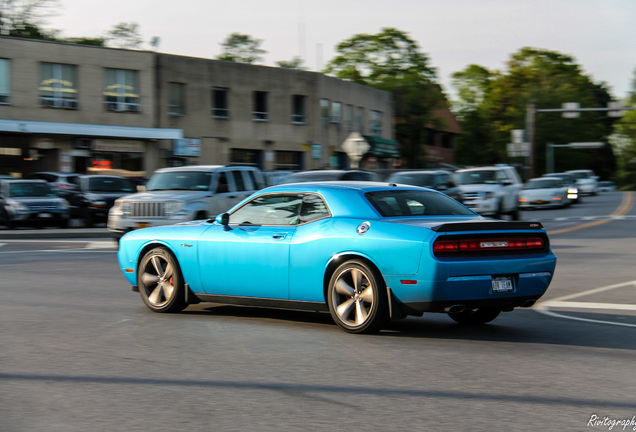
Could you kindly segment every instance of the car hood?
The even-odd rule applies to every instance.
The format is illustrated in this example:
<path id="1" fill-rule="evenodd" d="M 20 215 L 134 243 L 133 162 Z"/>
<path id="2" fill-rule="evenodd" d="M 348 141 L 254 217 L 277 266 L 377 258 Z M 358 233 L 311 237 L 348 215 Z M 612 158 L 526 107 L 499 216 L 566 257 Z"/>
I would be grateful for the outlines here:
<path id="1" fill-rule="evenodd" d="M 22 203 L 26 205 L 45 205 L 58 204 L 61 202 L 66 201 L 62 198 L 58 197 L 11 197 L 10 200 L 16 201 Z"/>
<path id="2" fill-rule="evenodd" d="M 125 196 L 121 198 L 126 201 L 149 200 L 170 200 L 189 201 L 203 198 L 211 195 L 209 191 L 184 191 L 167 190 L 163 191 L 147 191 Z"/>
<path id="3" fill-rule="evenodd" d="M 466 185 L 460 185 L 459 187 L 462 192 L 489 192 L 498 189 L 502 186 L 498 184 L 470 184 Z"/>

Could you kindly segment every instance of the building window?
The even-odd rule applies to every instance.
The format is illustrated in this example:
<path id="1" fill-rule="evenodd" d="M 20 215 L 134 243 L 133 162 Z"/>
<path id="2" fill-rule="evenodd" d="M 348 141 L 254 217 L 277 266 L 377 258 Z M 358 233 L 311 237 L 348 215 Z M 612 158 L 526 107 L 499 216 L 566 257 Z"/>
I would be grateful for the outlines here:
<path id="1" fill-rule="evenodd" d="M 371 110 L 369 113 L 369 134 L 373 136 L 378 136 L 378 137 L 382 135 L 382 113 L 378 111 Z"/>
<path id="2" fill-rule="evenodd" d="M 216 118 L 221 118 L 225 119 L 229 118 L 229 111 L 228 94 L 229 90 L 227 88 L 217 87 L 212 88 L 212 116 Z"/>
<path id="3" fill-rule="evenodd" d="M 302 157 L 302 152 L 286 151 L 275 151 L 275 163 L 274 170 L 303 170 Z"/>
<path id="4" fill-rule="evenodd" d="M 10 104 L 10 64 L 8 59 L 4 59 L 0 58 L 0 104 Z"/>
<path id="5" fill-rule="evenodd" d="M 237 165 L 255 166 L 257 167 L 262 168 L 262 150 L 240 149 L 232 148 L 230 154 L 230 164 Z"/>
<path id="6" fill-rule="evenodd" d="M 267 99 L 268 93 L 261 91 L 254 91 L 253 108 L 253 119 L 257 121 L 268 121 L 268 114 Z"/>
<path id="7" fill-rule="evenodd" d="M 363 118 L 364 120 L 364 108 L 360 107 L 357 107 L 355 111 L 353 122 L 353 130 L 358 132 L 362 134 L 365 132 L 363 127 L 364 125 Z"/>
<path id="8" fill-rule="evenodd" d="M 169 88 L 168 114 L 176 116 L 185 115 L 185 84 L 182 83 L 169 82 Z"/>
<path id="9" fill-rule="evenodd" d="M 302 95 L 293 95 L 292 98 L 292 120 L 291 118 L 292 123 L 301 124 L 306 124 L 306 96 Z"/>
<path id="10" fill-rule="evenodd" d="M 329 113 L 330 101 L 327 99 L 321 99 L 320 102 L 320 112 L 322 125 L 325 126 L 328 124 L 329 118 Z"/>
<path id="11" fill-rule="evenodd" d="M 333 102 L 331 108 L 331 113 L 330 122 L 333 123 L 340 124 L 342 119 L 342 103 L 340 102 Z"/>
<path id="12" fill-rule="evenodd" d="M 78 105 L 77 96 L 78 92 L 76 82 L 76 65 L 48 63 L 45 62 L 41 64 L 41 77 L 39 89 L 41 105 L 47 107 L 73 109 L 77 109 Z"/>
<path id="13" fill-rule="evenodd" d="M 114 69 L 106 68 L 105 73 L 104 101 L 108 111 L 125 112 L 136 112 L 140 111 L 140 107 L 139 103 L 140 99 L 139 93 L 138 72 L 133 70 Z"/>
<path id="14" fill-rule="evenodd" d="M 347 105 L 344 107 L 343 116 L 343 121 L 344 127 L 346 132 L 351 132 L 353 129 L 353 106 L 351 105 Z"/>

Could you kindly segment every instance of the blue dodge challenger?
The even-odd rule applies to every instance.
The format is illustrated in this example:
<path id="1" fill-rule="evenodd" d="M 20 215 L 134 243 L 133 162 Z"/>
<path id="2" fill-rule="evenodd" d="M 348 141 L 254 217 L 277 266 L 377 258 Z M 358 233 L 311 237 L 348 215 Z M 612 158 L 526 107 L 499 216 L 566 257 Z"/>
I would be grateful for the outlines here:
<path id="1" fill-rule="evenodd" d="M 482 324 L 493 320 L 503 311 L 532 306 L 546 291 L 554 274 L 556 258 L 551 251 L 547 234 L 540 223 L 496 221 L 482 217 L 443 193 L 418 187 L 374 182 L 323 182 L 279 185 L 261 190 L 214 219 L 131 231 L 121 238 L 118 258 L 123 274 L 148 307 L 155 312 L 177 312 L 190 304 L 208 302 L 329 312 L 336 324 L 349 333 L 367 333 L 381 330 L 390 320 L 430 312 L 444 312 L 461 324 Z"/>

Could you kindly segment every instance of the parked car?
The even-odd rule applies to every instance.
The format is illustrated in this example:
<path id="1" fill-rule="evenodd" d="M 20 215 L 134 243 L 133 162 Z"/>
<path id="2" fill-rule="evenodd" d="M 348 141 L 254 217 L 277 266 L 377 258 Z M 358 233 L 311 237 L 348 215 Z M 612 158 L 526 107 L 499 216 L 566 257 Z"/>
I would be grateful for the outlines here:
<path id="1" fill-rule="evenodd" d="M 37 179 L 44 180 L 51 184 L 51 186 L 56 193 L 61 193 L 66 190 L 75 189 L 75 179 L 81 175 L 74 173 L 50 172 L 35 172 L 24 177 L 27 179 Z"/>
<path id="2" fill-rule="evenodd" d="M 0 223 L 11 229 L 17 226 L 52 226 L 67 227 L 69 220 L 69 205 L 66 200 L 57 196 L 48 183 L 42 180 L 30 180 L 16 179 L 12 180 L 2 179 L 0 183 Z"/>
<path id="3" fill-rule="evenodd" d="M 513 220 L 519 219 L 518 197 L 522 186 L 522 182 L 515 168 L 511 166 L 498 166 L 492 166 L 463 169 L 456 171 L 464 204 L 481 215 L 500 218 L 505 214 L 510 215 Z"/>
<path id="4" fill-rule="evenodd" d="M 376 173 L 362 170 L 312 170 L 308 171 L 301 171 L 290 174 L 281 180 L 281 184 L 286 184 L 302 182 L 331 181 L 379 181 L 379 178 Z"/>
<path id="5" fill-rule="evenodd" d="M 113 238 L 118 239 L 127 232 L 135 229 L 163 225 L 168 225 L 186 221 L 206 219 L 225 211 L 257 190 L 265 186 L 259 169 L 246 166 L 229 166 L 203 165 L 165 168 L 157 170 L 148 181 L 143 192 L 125 196 L 116 200 L 108 215 L 107 227 Z"/>
<path id="6" fill-rule="evenodd" d="M 542 177 L 531 179 L 524 185 L 519 194 L 519 205 L 520 209 L 554 207 L 565 207 L 572 202 L 567 198 L 568 194 L 568 187 L 561 178 L 553 177 Z"/>
<path id="7" fill-rule="evenodd" d="M 580 193 L 590 195 L 597 195 L 598 191 L 598 178 L 592 170 L 587 170 L 570 170 L 565 172 L 572 175 L 575 179 L 578 188 Z"/>
<path id="8" fill-rule="evenodd" d="M 133 194 L 137 189 L 137 185 L 132 181 L 126 178 L 116 176 L 102 175 L 83 175 L 72 179 L 75 183 L 75 188 L 66 190 L 60 193 L 70 204 L 71 217 L 80 218 L 82 219 L 86 227 L 91 227 L 97 222 L 106 222 L 110 208 L 114 205 L 115 200 L 123 196 Z"/>
<path id="9" fill-rule="evenodd" d="M 401 171 L 392 173 L 386 181 L 390 183 L 395 183 L 411 185 L 434 189 L 444 193 L 457 201 L 462 201 L 461 193 L 455 177 L 454 173 L 444 170 L 422 170 L 420 171 Z"/>
<path id="10" fill-rule="evenodd" d="M 582 203 L 582 197 L 579 192 L 576 180 L 573 175 L 565 173 L 547 173 L 543 175 L 543 177 L 560 178 L 567 185 L 568 189 L 567 197 L 570 202 L 575 203 Z"/>
<path id="11" fill-rule="evenodd" d="M 496 221 L 484 218 L 442 193 L 413 186 L 388 185 L 374 182 L 330 182 L 278 185 L 258 192 L 214 219 L 132 231 L 121 237 L 118 259 L 124 277 L 139 293 L 146 306 L 154 312 L 177 312 L 192 303 L 211 302 L 329 312 L 336 323 L 348 333 L 367 333 L 382 329 L 389 320 L 430 312 L 443 312 L 459 323 L 480 324 L 494 320 L 500 312 L 533 305 L 545 292 L 554 274 L 556 258 L 551 251 L 547 234 L 540 223 Z"/>
<path id="12" fill-rule="evenodd" d="M 607 192 L 608 191 L 613 191 L 617 189 L 616 185 L 611 181 L 600 181 L 599 184 L 599 191 Z"/>

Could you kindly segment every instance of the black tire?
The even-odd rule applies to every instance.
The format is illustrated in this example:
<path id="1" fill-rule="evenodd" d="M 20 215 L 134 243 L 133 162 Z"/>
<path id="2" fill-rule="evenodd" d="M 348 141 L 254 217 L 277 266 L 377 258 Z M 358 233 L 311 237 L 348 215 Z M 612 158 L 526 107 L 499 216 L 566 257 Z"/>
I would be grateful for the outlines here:
<path id="1" fill-rule="evenodd" d="M 478 308 L 473 310 L 466 310 L 462 312 L 448 312 L 449 317 L 461 324 L 474 325 L 484 324 L 489 322 L 495 319 L 501 312 L 501 310 L 494 308 Z"/>
<path id="2" fill-rule="evenodd" d="M 85 227 L 88 228 L 92 228 L 94 225 L 94 219 L 93 215 L 90 211 L 86 210 L 84 213 L 83 218 L 83 222 Z"/>
<path id="3" fill-rule="evenodd" d="M 361 260 L 349 260 L 340 265 L 333 274 L 329 283 L 327 295 L 327 301 L 330 313 L 336 324 L 349 333 L 372 333 L 378 331 L 387 324 L 389 318 L 387 297 L 385 283 L 377 271 Z"/>
<path id="4" fill-rule="evenodd" d="M 519 208 L 517 207 L 510 212 L 511 219 L 514 221 L 516 221 L 520 219 L 520 215 Z"/>
<path id="5" fill-rule="evenodd" d="M 183 310 L 186 306 L 184 284 L 178 263 L 170 251 L 163 247 L 157 247 L 147 252 L 140 261 L 137 278 L 140 295 L 146 306 L 154 312 L 167 313 L 177 312 Z"/>

